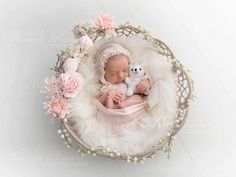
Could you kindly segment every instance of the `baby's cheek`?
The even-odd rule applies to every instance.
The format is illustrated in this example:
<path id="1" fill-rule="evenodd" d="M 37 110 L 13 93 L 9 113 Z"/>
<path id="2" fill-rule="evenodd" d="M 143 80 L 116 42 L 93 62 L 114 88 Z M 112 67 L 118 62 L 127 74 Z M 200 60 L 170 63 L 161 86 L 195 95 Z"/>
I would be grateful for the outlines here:
<path id="1" fill-rule="evenodd" d="M 114 83 L 115 81 L 115 79 L 111 76 L 109 75 L 105 75 L 105 80 L 110 83 Z"/>

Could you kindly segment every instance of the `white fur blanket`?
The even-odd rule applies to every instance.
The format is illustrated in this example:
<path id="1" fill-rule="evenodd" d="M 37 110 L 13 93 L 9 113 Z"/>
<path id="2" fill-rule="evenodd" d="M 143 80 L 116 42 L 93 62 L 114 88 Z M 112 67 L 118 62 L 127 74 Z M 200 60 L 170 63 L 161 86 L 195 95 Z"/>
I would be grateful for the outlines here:
<path id="1" fill-rule="evenodd" d="M 141 39 L 133 38 L 122 39 L 122 40 L 117 39 L 114 41 L 119 42 L 131 51 L 131 54 L 135 63 L 141 63 L 144 65 L 145 69 L 151 76 L 153 85 L 152 86 L 151 91 L 147 98 L 148 112 L 143 115 L 141 119 L 139 119 L 139 128 L 133 126 L 133 124 L 123 124 L 119 129 L 118 133 L 113 131 L 106 122 L 100 121 L 97 119 L 98 111 L 97 105 L 93 101 L 98 89 L 98 77 L 96 73 L 96 67 L 93 59 L 84 61 L 79 67 L 79 72 L 85 76 L 85 87 L 77 97 L 71 100 L 72 105 L 70 118 L 75 124 L 73 128 L 77 131 L 82 139 L 94 149 L 101 145 L 109 148 L 114 149 L 123 154 L 128 154 L 130 155 L 143 152 L 149 149 L 154 145 L 157 144 L 162 137 L 167 134 L 169 127 L 173 120 L 177 109 L 176 98 L 176 86 L 175 79 L 172 72 L 171 64 L 166 61 L 165 57 L 155 52 L 148 42 Z M 98 42 L 97 47 L 101 46 Z"/>

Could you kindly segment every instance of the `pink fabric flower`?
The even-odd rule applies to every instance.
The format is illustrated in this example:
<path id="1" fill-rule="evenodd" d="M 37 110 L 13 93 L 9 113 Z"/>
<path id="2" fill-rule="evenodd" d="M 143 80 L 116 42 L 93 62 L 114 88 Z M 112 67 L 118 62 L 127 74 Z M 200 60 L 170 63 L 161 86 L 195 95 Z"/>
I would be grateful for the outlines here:
<path id="1" fill-rule="evenodd" d="M 68 60 L 67 58 L 63 65 L 63 68 L 64 72 L 75 72 L 77 70 L 78 66 L 78 61 L 77 60 L 72 58 L 68 58 Z"/>
<path id="2" fill-rule="evenodd" d="M 88 50 L 93 46 L 93 42 L 90 37 L 86 36 L 82 36 L 79 40 L 80 49 L 83 51 L 88 52 L 86 51 L 90 51 Z"/>
<path id="3" fill-rule="evenodd" d="M 95 20 L 95 28 L 98 29 L 104 29 L 106 33 L 106 36 L 113 36 L 117 33 L 115 33 L 115 28 L 118 26 L 114 23 L 113 18 L 113 17 L 108 14 L 104 14 L 100 16 L 96 19 Z"/>
<path id="4" fill-rule="evenodd" d="M 53 97 L 51 100 L 43 103 L 44 107 L 47 111 L 47 113 L 51 114 L 55 117 L 64 118 L 67 113 L 68 115 L 69 111 L 69 104 L 66 99 L 62 98 L 59 98 Z"/>
<path id="5" fill-rule="evenodd" d="M 84 83 L 84 81 L 83 77 L 80 73 L 74 72 L 65 72 L 67 73 L 63 73 L 60 75 L 61 87 L 63 94 L 65 97 L 70 98 L 74 97 L 78 94 L 82 87 Z"/>
<path id="6" fill-rule="evenodd" d="M 60 88 L 61 87 L 60 80 L 54 76 L 50 77 L 52 78 L 48 78 L 48 77 L 44 79 L 44 85 L 41 91 L 43 92 L 41 93 L 45 93 L 51 96 L 59 95 L 63 92 L 62 91 Z"/>

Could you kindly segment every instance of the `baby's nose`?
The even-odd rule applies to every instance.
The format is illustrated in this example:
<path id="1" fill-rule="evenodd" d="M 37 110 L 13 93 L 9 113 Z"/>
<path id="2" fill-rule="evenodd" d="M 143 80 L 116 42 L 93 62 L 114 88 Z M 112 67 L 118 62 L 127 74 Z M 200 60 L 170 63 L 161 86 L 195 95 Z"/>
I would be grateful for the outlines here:
<path id="1" fill-rule="evenodd" d="M 124 73 L 122 72 L 119 73 L 119 78 L 123 78 L 124 77 Z"/>

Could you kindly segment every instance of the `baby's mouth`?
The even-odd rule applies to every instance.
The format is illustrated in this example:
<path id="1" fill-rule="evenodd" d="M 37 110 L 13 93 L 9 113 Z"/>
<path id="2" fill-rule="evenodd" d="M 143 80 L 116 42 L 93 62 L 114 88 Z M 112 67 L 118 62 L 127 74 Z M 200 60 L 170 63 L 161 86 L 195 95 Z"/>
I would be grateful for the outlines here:
<path id="1" fill-rule="evenodd" d="M 117 83 L 118 84 L 122 83 L 124 81 L 122 80 L 118 80 Z"/>

